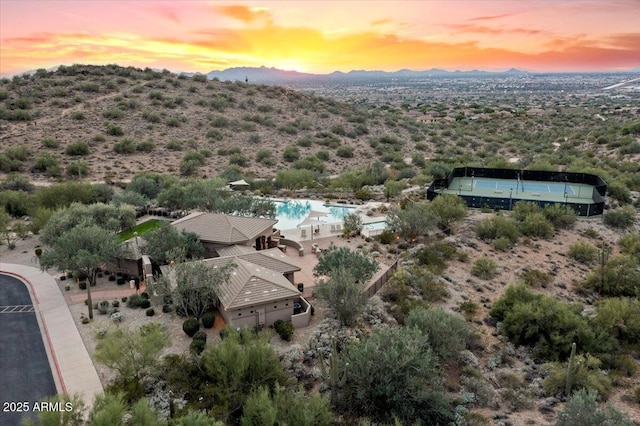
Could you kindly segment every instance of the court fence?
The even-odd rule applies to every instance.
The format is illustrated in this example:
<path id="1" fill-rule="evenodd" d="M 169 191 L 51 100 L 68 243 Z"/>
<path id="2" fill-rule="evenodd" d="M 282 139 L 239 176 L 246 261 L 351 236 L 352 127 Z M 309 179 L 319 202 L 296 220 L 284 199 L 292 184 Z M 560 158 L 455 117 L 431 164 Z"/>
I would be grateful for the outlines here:
<path id="1" fill-rule="evenodd" d="M 468 167 L 454 168 L 446 178 L 434 180 L 427 190 L 427 199 L 432 200 L 446 190 L 450 189 L 452 181 L 456 178 L 470 177 L 477 178 L 506 179 L 520 181 L 530 181 L 584 184 L 592 187 L 591 199 L 584 202 L 564 202 L 560 203 L 574 209 L 579 216 L 590 216 L 601 215 L 604 209 L 607 184 L 602 178 L 596 175 L 585 173 L 529 170 Z M 533 200 L 512 194 L 508 196 L 471 194 L 459 194 L 469 207 L 511 210 L 517 201 L 532 201 L 543 207 L 547 205 L 558 204 L 557 200 L 543 199 Z"/>

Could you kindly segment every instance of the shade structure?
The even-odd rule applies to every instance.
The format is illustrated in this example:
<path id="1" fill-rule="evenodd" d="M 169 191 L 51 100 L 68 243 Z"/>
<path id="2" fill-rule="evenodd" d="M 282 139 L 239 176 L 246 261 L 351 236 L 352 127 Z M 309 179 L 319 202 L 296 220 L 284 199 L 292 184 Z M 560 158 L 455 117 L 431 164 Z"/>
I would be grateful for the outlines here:
<path id="1" fill-rule="evenodd" d="M 228 183 L 229 186 L 250 186 L 249 182 L 248 184 L 244 179 L 240 179 L 242 180 L 239 180 L 231 182 Z"/>
<path id="2" fill-rule="evenodd" d="M 307 218 L 314 218 L 325 217 L 329 216 L 329 213 L 315 210 L 311 210 L 307 216 Z"/>
<path id="3" fill-rule="evenodd" d="M 324 222 L 309 216 L 307 216 L 301 223 L 296 226 L 299 228 L 307 226 L 311 227 L 310 228 L 310 233 L 312 242 L 313 240 L 313 234 L 314 234 L 313 230 L 314 226 L 319 226 L 324 223 Z"/>

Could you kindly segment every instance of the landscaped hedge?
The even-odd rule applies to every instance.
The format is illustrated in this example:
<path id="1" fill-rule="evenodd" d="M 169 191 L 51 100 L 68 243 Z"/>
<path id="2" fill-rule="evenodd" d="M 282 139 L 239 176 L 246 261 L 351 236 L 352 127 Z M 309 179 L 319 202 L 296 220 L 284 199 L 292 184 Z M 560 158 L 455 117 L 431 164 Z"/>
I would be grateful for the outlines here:
<path id="1" fill-rule="evenodd" d="M 200 327 L 198 320 L 194 318 L 187 318 L 189 319 L 185 320 L 182 327 L 184 332 L 190 337 L 193 337 Z"/>
<path id="2" fill-rule="evenodd" d="M 204 328 L 212 328 L 214 324 L 215 320 L 215 315 L 211 312 L 207 312 L 201 317 L 202 324 Z"/>

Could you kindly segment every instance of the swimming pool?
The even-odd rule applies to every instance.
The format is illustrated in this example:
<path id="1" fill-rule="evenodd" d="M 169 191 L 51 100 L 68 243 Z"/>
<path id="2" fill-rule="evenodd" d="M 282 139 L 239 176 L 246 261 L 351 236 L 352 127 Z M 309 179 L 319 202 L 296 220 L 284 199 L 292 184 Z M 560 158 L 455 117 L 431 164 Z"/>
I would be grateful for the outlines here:
<path id="1" fill-rule="evenodd" d="M 356 207 L 348 206 L 340 206 L 330 205 L 321 200 L 299 199 L 294 200 L 272 200 L 276 207 L 276 218 L 278 222 L 275 227 L 282 230 L 297 228 L 300 223 L 304 221 L 312 210 L 326 213 L 327 216 L 317 218 L 320 222 L 328 224 L 341 223 L 343 219 L 347 214 L 355 212 Z"/>
<path id="2" fill-rule="evenodd" d="M 371 230 L 383 230 L 387 228 L 387 222 L 385 221 L 379 221 L 377 222 L 372 222 L 364 224 L 364 228 Z"/>

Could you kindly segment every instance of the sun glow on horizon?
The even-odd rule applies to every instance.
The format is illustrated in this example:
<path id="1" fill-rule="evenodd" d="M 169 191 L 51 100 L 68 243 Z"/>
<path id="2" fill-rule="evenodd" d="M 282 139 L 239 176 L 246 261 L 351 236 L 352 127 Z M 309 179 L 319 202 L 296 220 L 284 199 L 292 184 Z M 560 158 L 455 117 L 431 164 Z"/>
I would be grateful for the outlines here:
<path id="1" fill-rule="evenodd" d="M 507 69 L 512 67 L 534 71 L 574 71 L 631 69 L 640 66 L 640 31 L 637 27 L 640 5 L 637 0 L 620 0 L 606 4 L 587 0 L 519 2 L 473 1 L 380 1 L 363 3 L 359 1 L 264 1 L 258 6 L 248 1 L 222 2 L 181 1 L 179 6 L 161 1 L 108 2 L 101 0 L 86 2 L 55 0 L 33 0 L 28 2 L 2 1 L 0 17 L 0 75 L 65 64 L 82 63 L 165 68 L 177 71 L 206 72 L 241 66 L 264 66 L 306 73 L 325 73 L 360 69 L 392 71 L 405 68 L 420 70 L 435 68 L 454 69 Z"/>

